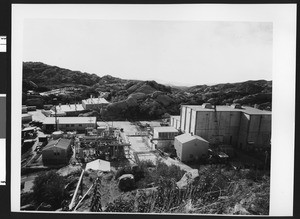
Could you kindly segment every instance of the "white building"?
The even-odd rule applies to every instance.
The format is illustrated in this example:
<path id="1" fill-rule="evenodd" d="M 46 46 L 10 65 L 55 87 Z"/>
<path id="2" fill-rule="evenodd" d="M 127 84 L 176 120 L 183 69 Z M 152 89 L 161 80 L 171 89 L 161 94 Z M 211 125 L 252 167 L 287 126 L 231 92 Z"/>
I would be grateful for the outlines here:
<path id="1" fill-rule="evenodd" d="M 180 130 L 180 115 L 178 116 L 170 116 L 170 126 L 177 128 L 176 129 Z"/>
<path id="2" fill-rule="evenodd" d="M 57 122 L 58 130 L 67 131 L 75 131 L 84 132 L 87 127 L 91 127 L 96 128 L 96 117 L 57 117 Z M 44 121 L 43 122 L 43 130 L 46 132 L 53 132 L 56 128 L 56 124 L 55 117 L 46 117 Z"/>
<path id="3" fill-rule="evenodd" d="M 109 103 L 106 99 L 98 97 L 99 98 L 92 98 L 91 96 L 91 98 L 84 100 L 82 100 L 82 105 L 85 110 L 89 110 L 90 109 L 95 110 L 99 110 L 103 107 L 107 106 Z"/>
<path id="4" fill-rule="evenodd" d="M 56 112 L 59 113 L 64 113 L 66 117 L 67 116 L 78 116 L 79 114 L 84 112 L 85 110 L 81 104 L 69 104 L 63 105 L 59 104 L 61 105 L 56 106 Z M 54 112 L 55 114 L 55 111 Z"/>
<path id="5" fill-rule="evenodd" d="M 161 149 L 162 149 L 168 146 L 174 145 L 174 140 L 175 136 L 177 136 L 179 132 L 176 128 L 168 126 L 164 126 L 162 127 L 154 127 L 153 130 L 153 135 L 152 142 L 155 146 L 156 148 Z"/>
<path id="6" fill-rule="evenodd" d="M 213 106 L 208 103 L 201 105 L 181 105 L 180 126 L 180 130 L 184 133 L 190 133 L 194 135 L 200 136 L 211 143 L 218 143 L 231 145 L 246 150 L 255 148 L 262 149 L 270 146 L 271 132 L 271 112 L 257 109 L 252 107 L 242 106 L 238 104 L 233 104 L 230 106 L 221 105 Z"/>
<path id="7" fill-rule="evenodd" d="M 174 142 L 174 146 L 176 150 L 177 156 L 180 160 L 186 162 L 200 159 L 206 157 L 208 153 L 209 143 L 209 142 L 202 138 L 201 137 L 185 133 L 185 134 L 180 135 L 176 136 Z"/>

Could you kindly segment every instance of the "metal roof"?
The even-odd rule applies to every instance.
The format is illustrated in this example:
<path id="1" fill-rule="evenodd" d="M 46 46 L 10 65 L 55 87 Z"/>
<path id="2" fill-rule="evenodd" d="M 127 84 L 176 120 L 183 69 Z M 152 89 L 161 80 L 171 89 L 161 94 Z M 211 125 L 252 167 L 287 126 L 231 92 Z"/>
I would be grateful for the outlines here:
<path id="1" fill-rule="evenodd" d="M 90 99 L 82 100 L 82 102 L 84 102 L 86 104 L 106 104 L 110 103 L 105 99 L 103 98 L 88 98 Z"/>
<path id="2" fill-rule="evenodd" d="M 58 124 L 92 124 L 96 123 L 96 117 L 57 117 L 57 120 Z M 44 121 L 43 120 L 43 124 L 55 124 L 55 117 L 46 117 Z"/>
<path id="3" fill-rule="evenodd" d="M 177 132 L 179 131 L 175 128 L 170 126 L 164 126 L 160 127 L 153 127 L 153 130 L 159 132 Z"/>
<path id="4" fill-rule="evenodd" d="M 69 139 L 60 138 L 60 139 L 48 141 L 50 142 L 45 146 L 43 150 L 52 149 L 50 148 L 57 147 L 63 149 L 67 149 L 70 145 L 71 144 L 71 140 Z"/>
<path id="5" fill-rule="evenodd" d="M 216 111 L 223 112 L 229 111 L 234 112 L 242 112 L 251 115 L 270 115 L 272 114 L 271 111 L 267 111 L 247 106 L 242 106 L 241 109 L 237 108 L 234 108 L 230 106 L 224 105 L 217 105 L 216 107 Z M 186 107 L 191 109 L 195 111 L 199 111 L 212 112 L 214 111 L 214 108 L 211 109 L 207 108 L 203 108 L 202 105 L 182 105 L 182 107 Z"/>
<path id="6" fill-rule="evenodd" d="M 200 139 L 198 140 L 204 141 L 208 143 L 208 141 L 207 141 L 201 137 L 199 136 L 193 135 L 186 133 L 179 135 L 174 138 L 176 139 L 180 142 L 183 143 L 191 141 L 195 139 Z"/>
<path id="7" fill-rule="evenodd" d="M 60 105 L 56 106 L 57 111 L 70 112 L 83 111 L 84 109 L 82 105 L 83 104 L 70 104 L 68 105 Z"/>
<path id="8" fill-rule="evenodd" d="M 98 159 L 93 161 L 92 161 L 86 164 L 86 166 L 85 170 L 93 169 L 94 170 L 99 170 L 105 172 L 109 172 L 111 170 L 110 163 L 110 162 L 104 160 Z"/>

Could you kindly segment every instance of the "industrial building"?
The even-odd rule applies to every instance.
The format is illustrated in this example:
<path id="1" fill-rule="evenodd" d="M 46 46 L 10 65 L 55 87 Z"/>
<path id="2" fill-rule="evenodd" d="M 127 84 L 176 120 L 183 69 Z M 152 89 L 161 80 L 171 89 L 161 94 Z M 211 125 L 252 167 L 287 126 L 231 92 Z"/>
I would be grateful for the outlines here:
<path id="1" fill-rule="evenodd" d="M 99 98 L 93 98 L 91 95 L 91 98 L 84 100 L 82 100 L 82 105 L 85 110 L 98 110 L 102 108 L 107 106 L 109 103 L 106 99 L 98 97 Z"/>
<path id="2" fill-rule="evenodd" d="M 153 130 L 153 135 L 151 140 L 155 147 L 155 148 L 162 149 L 168 146 L 174 145 L 174 139 L 179 133 L 179 132 L 176 128 L 168 126 L 164 126 L 162 127 L 154 127 Z"/>
<path id="3" fill-rule="evenodd" d="M 86 111 L 81 104 L 70 104 L 64 105 L 58 104 L 60 105 L 56 106 L 56 112 L 57 114 L 61 114 L 64 113 L 66 117 L 67 116 L 77 116 L 81 113 L 82 113 Z M 52 114 L 55 113 L 54 111 Z"/>
<path id="4" fill-rule="evenodd" d="M 223 106 L 223 105 L 212 106 L 211 104 L 207 103 L 201 105 L 181 105 L 180 126 L 180 130 L 184 133 L 190 133 L 201 137 L 213 144 L 217 144 L 219 143 L 231 145 L 246 150 L 256 148 L 261 149 L 266 147 L 270 147 L 271 131 L 271 112 L 260 110 L 256 108 L 244 106 L 237 104 Z"/>
<path id="5" fill-rule="evenodd" d="M 176 150 L 177 156 L 181 161 L 185 162 L 197 160 L 203 157 L 206 157 L 208 153 L 209 143 L 209 142 L 202 138 L 198 136 L 193 135 L 186 133 L 185 133 L 175 137 L 174 144 L 174 146 Z"/>
<path id="6" fill-rule="evenodd" d="M 70 158 L 72 154 L 72 147 L 71 149 L 72 140 L 70 139 L 66 139 L 60 138 L 58 139 L 49 141 L 49 143 L 43 148 L 42 153 L 42 160 L 44 165 L 55 165 L 68 164 Z"/>
<path id="7" fill-rule="evenodd" d="M 180 128 L 180 116 L 170 116 L 170 124 L 173 128 L 174 127 L 179 130 Z"/>
<path id="8" fill-rule="evenodd" d="M 46 117 L 43 122 L 43 130 L 48 133 L 52 132 L 56 130 L 56 123 L 57 125 L 57 129 L 63 131 L 73 131 L 75 130 L 81 132 L 85 132 L 86 128 L 91 127 L 96 128 L 96 117 Z"/>
<path id="9" fill-rule="evenodd" d="M 32 120 L 32 115 L 26 113 L 22 113 L 22 124 L 31 122 Z"/>

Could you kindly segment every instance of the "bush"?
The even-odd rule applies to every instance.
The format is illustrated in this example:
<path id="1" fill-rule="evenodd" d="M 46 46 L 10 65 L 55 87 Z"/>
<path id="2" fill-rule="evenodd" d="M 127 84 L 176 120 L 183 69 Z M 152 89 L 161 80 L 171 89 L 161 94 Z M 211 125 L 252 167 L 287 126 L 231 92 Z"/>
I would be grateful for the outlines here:
<path id="1" fill-rule="evenodd" d="M 120 178 L 118 185 L 118 186 L 120 190 L 125 192 L 130 191 L 136 188 L 135 180 L 133 176 L 133 178 L 130 178 L 134 175 L 129 174 L 131 175 L 125 176 L 123 177 L 125 178 Z"/>
<path id="2" fill-rule="evenodd" d="M 182 177 L 184 175 L 185 171 L 180 169 L 181 168 L 173 164 L 169 166 L 166 164 L 162 162 L 158 162 L 156 170 L 157 170 L 157 176 L 162 176 L 163 178 L 170 179 L 174 179 L 175 181 L 179 181 Z"/>
<path id="3" fill-rule="evenodd" d="M 126 200 L 124 198 L 120 197 L 117 199 L 113 201 L 115 202 L 109 203 L 106 207 L 105 212 L 132 212 L 134 209 L 134 199 Z"/>
<path id="4" fill-rule="evenodd" d="M 117 179 L 121 176 L 125 174 L 132 174 L 131 166 L 127 165 L 128 166 L 123 167 L 116 172 L 115 179 Z"/>
<path id="5" fill-rule="evenodd" d="M 28 205 L 26 204 L 31 204 L 33 199 L 33 193 L 31 192 L 27 192 L 22 194 L 21 195 L 21 206 Z"/>
<path id="6" fill-rule="evenodd" d="M 64 187 L 65 187 L 65 181 L 64 177 L 63 177 L 58 174 L 57 174 L 55 170 L 52 170 L 47 172 L 43 172 L 36 177 L 34 181 L 33 190 L 33 198 L 36 205 L 38 205 L 43 202 L 51 205 L 53 207 L 52 208 L 56 209 L 61 207 L 61 203 L 66 195 Z"/>

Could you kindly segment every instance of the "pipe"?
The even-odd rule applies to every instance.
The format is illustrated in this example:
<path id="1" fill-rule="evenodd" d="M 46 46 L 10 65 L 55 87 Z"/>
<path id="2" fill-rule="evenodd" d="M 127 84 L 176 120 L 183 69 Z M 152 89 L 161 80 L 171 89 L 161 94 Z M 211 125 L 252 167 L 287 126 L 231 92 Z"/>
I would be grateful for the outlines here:
<path id="1" fill-rule="evenodd" d="M 85 170 L 83 169 L 80 177 L 76 188 L 72 198 L 71 202 L 69 206 L 69 210 L 71 210 L 73 208 L 75 199 L 79 188 L 79 186 L 81 182 L 83 175 L 83 174 Z"/>

